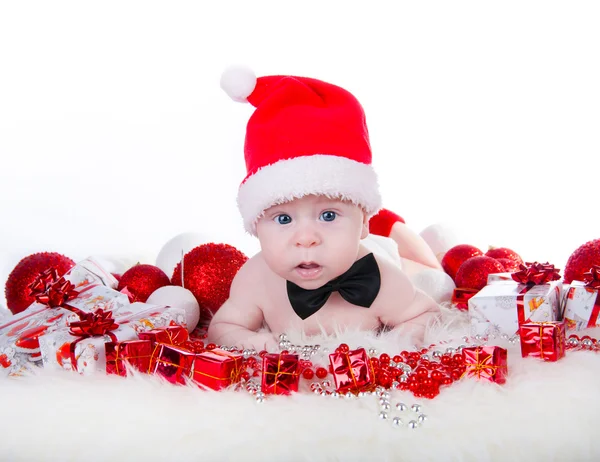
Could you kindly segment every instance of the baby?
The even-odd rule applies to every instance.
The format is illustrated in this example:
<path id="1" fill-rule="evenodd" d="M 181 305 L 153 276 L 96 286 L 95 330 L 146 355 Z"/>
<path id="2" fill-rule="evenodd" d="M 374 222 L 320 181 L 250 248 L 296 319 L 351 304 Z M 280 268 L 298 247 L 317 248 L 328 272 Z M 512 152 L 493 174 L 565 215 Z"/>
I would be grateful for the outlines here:
<path id="1" fill-rule="evenodd" d="M 245 157 L 248 174 L 239 189 L 238 203 L 247 231 L 258 237 L 262 250 L 246 262 L 234 278 L 228 300 L 212 318 L 208 332 L 208 340 L 217 344 L 271 350 L 277 347 L 279 333 L 301 329 L 308 335 L 333 332 L 336 327 L 369 330 L 404 327 L 419 340 L 428 321 L 440 311 L 437 304 L 428 296 L 415 287 L 399 265 L 392 260 L 373 253 L 364 245 L 369 234 L 369 220 L 381 207 L 377 178 L 371 164 L 371 152 L 363 109 L 354 96 L 342 88 L 314 79 L 289 76 L 272 76 L 256 79 L 252 73 L 241 69 L 231 70 L 223 74 L 221 85 L 236 101 L 248 101 L 256 107 L 246 127 Z M 407 259 L 425 267 L 439 267 L 435 257 L 417 247 Z M 400 235 L 410 235 L 402 226 L 391 223 Z M 266 326 L 270 332 L 257 332 Z"/>

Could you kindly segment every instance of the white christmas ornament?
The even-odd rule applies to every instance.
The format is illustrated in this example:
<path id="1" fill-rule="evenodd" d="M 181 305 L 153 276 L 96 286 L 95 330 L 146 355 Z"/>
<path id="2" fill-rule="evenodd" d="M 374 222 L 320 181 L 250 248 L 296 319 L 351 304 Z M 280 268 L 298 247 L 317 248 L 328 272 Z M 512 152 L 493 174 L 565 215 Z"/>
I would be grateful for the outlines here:
<path id="1" fill-rule="evenodd" d="M 453 229 L 447 225 L 439 223 L 428 226 L 419 233 L 433 251 L 439 263 L 447 251 L 451 248 L 464 242 L 459 242 L 459 238 Z"/>
<path id="2" fill-rule="evenodd" d="M 156 266 L 160 268 L 170 279 L 176 266 L 180 262 L 183 256 L 196 247 L 197 247 L 210 241 L 207 238 L 201 234 L 193 232 L 186 232 L 178 235 L 174 237 L 165 244 L 160 251 L 156 259 Z"/>
<path id="3" fill-rule="evenodd" d="M 450 302 L 451 300 L 453 291 L 456 287 L 454 282 L 450 276 L 441 270 L 430 269 L 426 269 L 410 277 L 413 283 L 413 284 L 427 294 L 436 301 L 436 303 Z"/>
<path id="4" fill-rule="evenodd" d="M 187 328 L 190 333 L 198 325 L 200 318 L 200 311 L 198 303 L 192 292 L 179 286 L 163 286 L 153 292 L 147 300 L 147 304 L 158 305 L 165 305 L 177 308 L 181 308 L 185 309 Z"/>

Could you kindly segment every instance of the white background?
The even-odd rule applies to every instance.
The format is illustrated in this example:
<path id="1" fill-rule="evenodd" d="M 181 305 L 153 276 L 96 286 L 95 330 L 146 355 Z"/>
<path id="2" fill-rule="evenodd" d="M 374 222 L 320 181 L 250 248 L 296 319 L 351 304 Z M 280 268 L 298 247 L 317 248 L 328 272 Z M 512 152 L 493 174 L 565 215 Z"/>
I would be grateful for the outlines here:
<path id="1" fill-rule="evenodd" d="M 235 62 L 251 66 L 258 75 L 291 74 L 321 78 L 349 89 L 365 107 L 385 206 L 401 214 L 416 231 L 440 222 L 450 225 L 465 241 L 485 249 L 490 245 L 511 247 L 528 260 L 549 261 L 562 268 L 571 252 L 588 240 L 600 237 L 597 181 L 600 145 L 600 8 L 597 1 L 424 1 L 356 2 L 312 1 L 164 2 L 102 1 L 0 2 L 0 284 L 23 256 L 38 251 L 57 251 L 78 260 L 92 254 L 123 257 L 151 264 L 164 243 L 178 233 L 197 230 L 216 242 L 228 242 L 250 255 L 258 250 L 257 241 L 244 234 L 235 199 L 239 183 L 245 174 L 242 152 L 245 124 L 253 108 L 233 102 L 218 88 L 221 70 Z"/>

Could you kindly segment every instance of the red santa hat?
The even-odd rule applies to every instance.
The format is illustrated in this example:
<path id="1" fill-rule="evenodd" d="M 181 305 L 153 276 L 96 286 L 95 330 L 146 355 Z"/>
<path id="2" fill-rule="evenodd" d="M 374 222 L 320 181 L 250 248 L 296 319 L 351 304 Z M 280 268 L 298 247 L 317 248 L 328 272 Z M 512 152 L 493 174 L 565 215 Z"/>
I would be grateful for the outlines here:
<path id="1" fill-rule="evenodd" d="M 372 156 L 364 111 L 357 99 L 350 93 L 342 88 L 316 79 L 283 75 L 256 77 L 250 69 L 236 67 L 226 70 L 221 77 L 221 86 L 232 99 L 239 102 L 249 102 L 256 108 L 247 125 L 244 150 L 247 174 L 239 188 L 237 202 L 247 231 L 256 236 L 256 222 L 269 207 L 311 194 L 321 195 L 350 201 L 362 207 L 369 218 L 379 210 L 381 201 L 376 173 L 371 164 Z"/>

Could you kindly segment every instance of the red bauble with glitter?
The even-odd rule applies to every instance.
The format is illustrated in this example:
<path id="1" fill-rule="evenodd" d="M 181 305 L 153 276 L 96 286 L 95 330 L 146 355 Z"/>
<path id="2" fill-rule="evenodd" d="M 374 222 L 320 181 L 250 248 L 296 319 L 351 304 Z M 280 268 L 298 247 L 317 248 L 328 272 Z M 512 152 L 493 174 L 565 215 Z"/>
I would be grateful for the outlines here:
<path id="1" fill-rule="evenodd" d="M 165 286 L 170 285 L 170 281 L 167 275 L 159 268 L 155 266 L 147 264 L 137 264 L 129 269 L 120 277 L 117 289 L 120 291 L 126 289 L 129 294 L 131 302 L 141 302 L 145 303 L 150 295 L 159 288 Z"/>
<path id="2" fill-rule="evenodd" d="M 519 254 L 513 250 L 505 247 L 490 247 L 488 251 L 484 255 L 496 259 L 508 259 L 512 260 L 517 263 L 517 268 L 518 270 L 518 265 L 523 264 L 523 260 Z"/>
<path id="3" fill-rule="evenodd" d="M 241 267 L 248 259 L 244 254 L 231 245 L 223 244 L 208 243 L 194 248 L 185 255 L 183 261 L 183 287 L 191 291 L 198 301 L 202 314 L 200 319 L 210 318 L 222 305 L 229 297 L 230 287 L 234 277 Z M 172 284 L 182 286 L 181 261 L 176 267 L 171 279 Z"/>
<path id="4" fill-rule="evenodd" d="M 470 258 L 477 256 L 482 256 L 483 252 L 475 246 L 467 244 L 461 244 L 453 247 L 446 252 L 441 262 L 442 267 L 447 274 L 455 281 L 458 270 L 463 263 Z"/>
<path id="5" fill-rule="evenodd" d="M 574 280 L 583 281 L 583 274 L 589 271 L 593 265 L 600 265 L 600 239 L 595 239 L 584 244 L 574 251 L 569 258 L 566 264 L 564 272 L 564 283 L 570 283 Z"/>
<path id="6" fill-rule="evenodd" d="M 488 274 L 505 272 L 504 268 L 500 262 L 493 258 L 486 256 L 476 256 L 465 261 L 460 267 L 456 276 L 456 286 L 462 288 L 468 288 L 477 290 L 481 290 L 487 283 Z"/>
<path id="7" fill-rule="evenodd" d="M 501 263 L 504 268 L 505 272 L 514 272 L 519 271 L 520 267 L 519 263 L 512 259 L 506 258 L 496 258 L 497 261 Z"/>
<path id="8" fill-rule="evenodd" d="M 9 275 L 5 287 L 5 293 L 8 309 L 14 314 L 20 313 L 35 301 L 34 297 L 30 295 L 31 291 L 29 285 L 43 272 L 51 268 L 55 268 L 60 276 L 68 272 L 75 264 L 73 260 L 63 255 L 53 252 L 40 252 L 28 256 L 22 259 L 16 266 Z"/>

